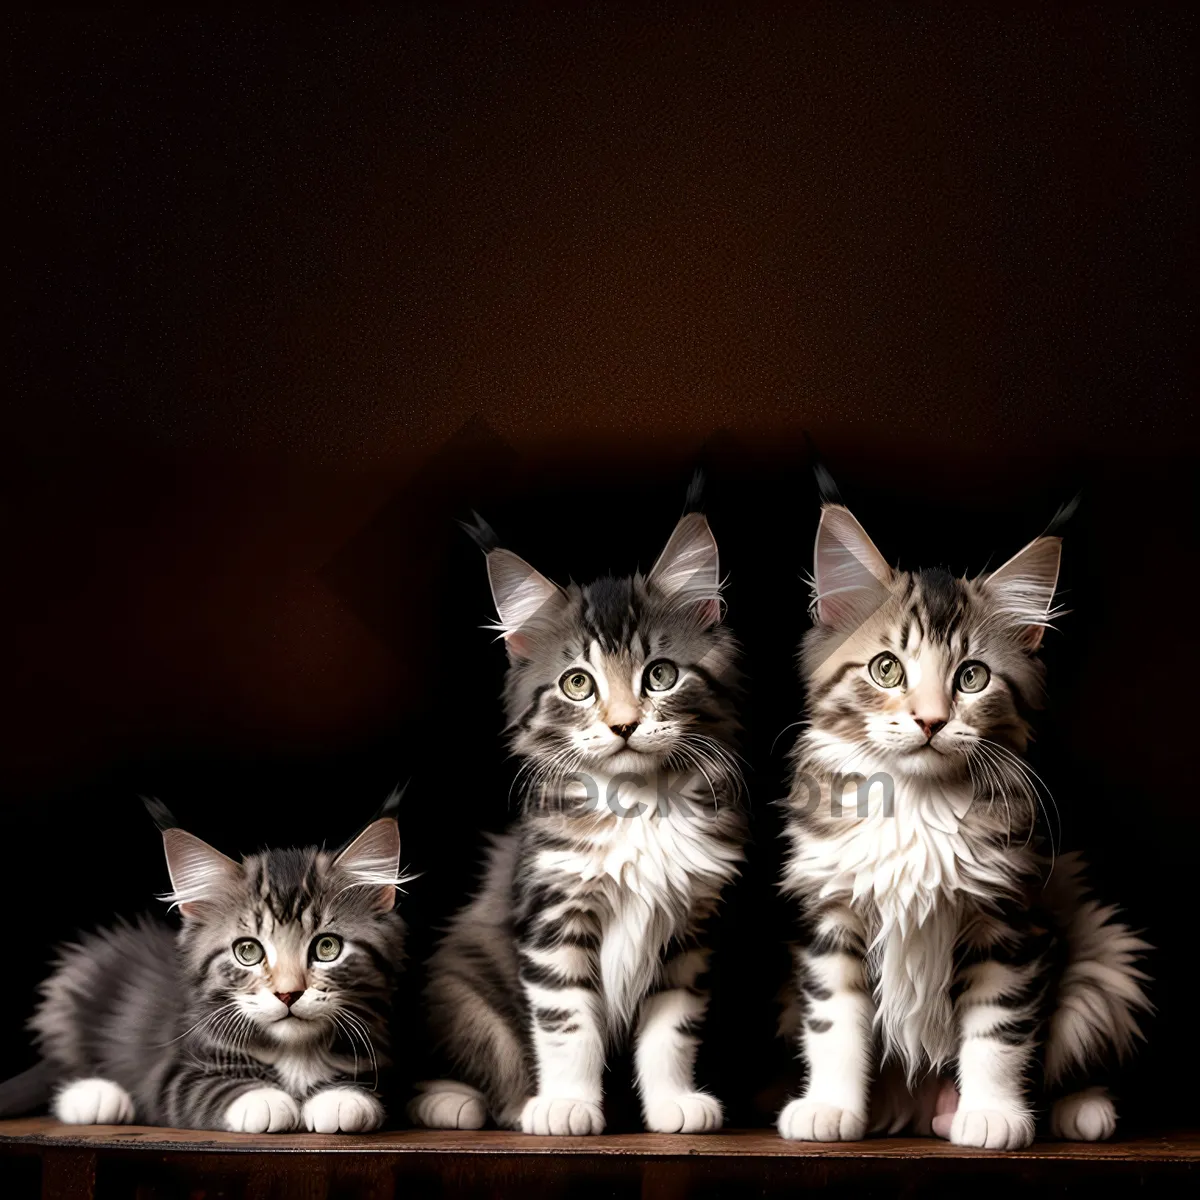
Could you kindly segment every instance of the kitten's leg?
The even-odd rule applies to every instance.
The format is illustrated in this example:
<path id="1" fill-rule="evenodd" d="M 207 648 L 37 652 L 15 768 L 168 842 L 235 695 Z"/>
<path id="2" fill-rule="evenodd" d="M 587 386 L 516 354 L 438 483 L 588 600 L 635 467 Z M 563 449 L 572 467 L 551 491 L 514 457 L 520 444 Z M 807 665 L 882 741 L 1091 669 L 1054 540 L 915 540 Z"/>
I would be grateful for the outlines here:
<path id="1" fill-rule="evenodd" d="M 180 1068 L 166 1081 L 163 1102 L 171 1124 L 180 1127 L 228 1130 L 234 1132 L 261 1133 L 289 1132 L 300 1125 L 300 1107 L 292 1096 L 275 1085 L 265 1073 L 259 1074 L 246 1069 L 221 1071 L 214 1065 L 190 1064 Z"/>
<path id="2" fill-rule="evenodd" d="M 349 1133 L 368 1132 L 382 1125 L 385 1115 L 383 1107 L 379 1100 L 365 1089 L 350 1085 L 328 1087 L 310 1096 L 303 1104 L 302 1117 L 305 1128 L 318 1133 Z"/>
<path id="3" fill-rule="evenodd" d="M 708 1006 L 708 993 L 697 990 L 696 982 L 706 969 L 707 951 L 695 949 L 675 955 L 664 967 L 663 989 L 647 996 L 641 1006 L 636 1036 L 635 1067 L 646 1128 L 654 1132 L 675 1133 L 706 1132 L 721 1128 L 722 1114 L 720 1103 L 709 1094 L 695 1090 L 694 1067 L 698 1044 L 697 1032 Z"/>
<path id="4" fill-rule="evenodd" d="M 868 988 L 865 966 L 865 933 L 857 916 L 845 905 L 827 905 L 816 914 L 816 937 L 797 957 L 798 985 L 804 999 L 805 1017 L 801 1036 L 808 1077 L 803 1096 L 786 1104 L 778 1119 L 778 1130 L 784 1138 L 818 1141 L 859 1141 L 866 1134 L 873 1055 L 873 1023 L 875 1007 Z"/>
<path id="5" fill-rule="evenodd" d="M 54 1115 L 59 1121 L 69 1124 L 125 1124 L 134 1121 L 135 1112 L 132 1097 L 119 1085 L 104 1078 L 90 1078 L 71 1082 L 56 1093 L 53 1104 Z"/>
<path id="6" fill-rule="evenodd" d="M 596 989 L 598 942 L 590 916 L 566 902 L 542 908 L 522 930 L 519 944 L 520 978 L 530 1013 L 533 1054 L 537 1070 L 537 1093 L 527 1101 L 521 1115 L 521 1129 L 527 1133 L 562 1135 L 597 1134 L 603 1132 L 602 1089 L 604 1046 L 601 997 Z"/>
<path id="7" fill-rule="evenodd" d="M 985 956 L 960 968 L 955 986 L 962 989 L 955 1007 L 960 1043 L 958 1062 L 959 1104 L 949 1123 L 949 1140 L 957 1144 L 996 1149 L 1013 1149 L 1028 1146 L 1034 1138 L 1034 1120 L 1025 1092 L 1025 1078 L 1034 1057 L 1038 1024 L 1037 1007 L 1041 962 L 1036 959 L 1015 964 L 987 957 L 987 949 L 974 952 Z"/>

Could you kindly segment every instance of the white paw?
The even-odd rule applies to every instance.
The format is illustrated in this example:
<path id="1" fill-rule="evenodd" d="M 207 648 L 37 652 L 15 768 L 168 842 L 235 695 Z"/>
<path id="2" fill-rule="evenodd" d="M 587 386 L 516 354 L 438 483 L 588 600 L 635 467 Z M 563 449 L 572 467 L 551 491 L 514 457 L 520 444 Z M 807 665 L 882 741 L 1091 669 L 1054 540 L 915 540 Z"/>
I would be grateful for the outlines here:
<path id="1" fill-rule="evenodd" d="M 719 1101 L 706 1093 L 694 1091 L 648 1100 L 644 1106 L 644 1122 L 649 1131 L 663 1133 L 695 1133 L 716 1131 L 722 1127 L 723 1113 Z"/>
<path id="2" fill-rule="evenodd" d="M 233 1101 L 226 1110 L 224 1118 L 227 1129 L 234 1132 L 261 1133 L 287 1132 L 296 1128 L 300 1120 L 300 1111 L 292 1097 L 278 1088 L 261 1087 L 244 1092 Z"/>
<path id="3" fill-rule="evenodd" d="M 1053 1105 L 1051 1116 L 1051 1131 L 1054 1136 L 1067 1140 L 1084 1141 L 1099 1141 L 1109 1139 L 1115 1131 L 1117 1120 L 1115 1105 L 1105 1090 L 1097 1087 L 1088 1089 L 1062 1098 Z"/>
<path id="4" fill-rule="evenodd" d="M 950 1124 L 949 1139 L 953 1144 L 1000 1150 L 1020 1149 L 1032 1144 L 1034 1133 L 1034 1121 L 1029 1113 L 1014 1110 L 980 1109 L 960 1109 L 954 1115 Z"/>
<path id="5" fill-rule="evenodd" d="M 384 1121 L 384 1109 L 378 1099 L 361 1089 L 352 1087 L 333 1087 L 317 1093 L 304 1102 L 302 1113 L 304 1125 L 310 1131 L 321 1133 L 352 1133 L 367 1132 L 378 1128 Z"/>
<path id="6" fill-rule="evenodd" d="M 473 1130 L 482 1129 L 487 1119 L 486 1103 L 481 1093 L 468 1085 L 446 1080 L 420 1085 L 420 1093 L 409 1103 L 407 1111 L 410 1119 L 415 1123 L 428 1128 Z"/>
<path id="7" fill-rule="evenodd" d="M 126 1124 L 134 1121 L 134 1104 L 128 1093 L 117 1084 L 103 1078 L 92 1078 L 77 1081 L 63 1088 L 57 1095 L 54 1102 L 54 1113 L 59 1121 L 69 1124 Z"/>
<path id="8" fill-rule="evenodd" d="M 777 1124 L 780 1135 L 785 1138 L 808 1141 L 857 1141 L 864 1138 L 866 1131 L 866 1118 L 847 1109 L 813 1099 L 799 1098 L 788 1103 L 780 1113 Z"/>
<path id="9" fill-rule="evenodd" d="M 568 1098 L 545 1096 L 534 1096 L 527 1101 L 521 1116 L 521 1130 L 528 1134 L 551 1135 L 556 1136 L 601 1134 L 604 1128 L 604 1118 L 600 1105 L 593 1102 Z"/>

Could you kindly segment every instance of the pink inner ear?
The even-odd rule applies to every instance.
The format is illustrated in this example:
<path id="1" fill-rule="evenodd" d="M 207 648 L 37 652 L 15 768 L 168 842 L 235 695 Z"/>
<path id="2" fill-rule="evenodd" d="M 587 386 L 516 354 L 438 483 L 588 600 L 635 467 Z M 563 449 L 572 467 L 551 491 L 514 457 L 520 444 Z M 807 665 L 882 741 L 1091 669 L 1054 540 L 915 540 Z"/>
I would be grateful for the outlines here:
<path id="1" fill-rule="evenodd" d="M 720 607 L 720 601 L 716 599 L 711 599 L 700 602 L 697 606 L 697 614 L 702 627 L 707 628 L 719 622 L 721 614 Z"/>
<path id="2" fill-rule="evenodd" d="M 519 631 L 516 631 L 505 635 L 504 639 L 510 656 L 519 659 L 527 659 L 531 656 L 532 650 L 530 639 Z"/>

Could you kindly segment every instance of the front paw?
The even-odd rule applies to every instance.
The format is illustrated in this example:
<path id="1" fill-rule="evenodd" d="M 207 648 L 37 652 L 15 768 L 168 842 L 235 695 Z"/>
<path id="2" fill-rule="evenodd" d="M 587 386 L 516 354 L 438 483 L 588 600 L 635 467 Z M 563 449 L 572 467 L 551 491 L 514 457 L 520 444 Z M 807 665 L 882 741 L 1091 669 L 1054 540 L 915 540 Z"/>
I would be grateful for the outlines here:
<path id="1" fill-rule="evenodd" d="M 721 1105 L 715 1098 L 703 1092 L 693 1091 L 648 1100 L 644 1107 L 645 1126 L 649 1131 L 663 1133 L 696 1133 L 716 1131 L 722 1127 L 723 1117 Z"/>
<path id="2" fill-rule="evenodd" d="M 378 1128 L 384 1121 L 384 1110 L 377 1098 L 358 1088 L 348 1087 L 334 1087 L 311 1096 L 304 1104 L 302 1112 L 305 1129 L 320 1133 L 354 1133 L 367 1132 Z"/>
<path id="3" fill-rule="evenodd" d="M 601 1134 L 604 1129 L 604 1118 L 600 1105 L 593 1102 L 568 1098 L 545 1096 L 534 1096 L 526 1102 L 521 1118 L 521 1130 L 527 1134 L 550 1135 L 556 1136 Z"/>
<path id="4" fill-rule="evenodd" d="M 786 1139 L 827 1142 L 834 1141 L 857 1141 L 864 1138 L 866 1131 L 866 1120 L 864 1116 L 841 1107 L 812 1099 L 800 1098 L 790 1102 L 781 1112 L 777 1124 L 780 1135 Z"/>
<path id="5" fill-rule="evenodd" d="M 134 1104 L 128 1093 L 116 1083 L 102 1078 L 76 1080 L 57 1093 L 53 1107 L 54 1114 L 61 1122 L 69 1124 L 97 1124 L 106 1125 L 131 1123 L 134 1118 Z"/>
<path id="6" fill-rule="evenodd" d="M 949 1139 L 953 1144 L 999 1150 L 1020 1149 L 1031 1145 L 1034 1135 L 1034 1121 L 1029 1113 L 1013 1110 L 981 1109 L 960 1109 L 954 1115 L 950 1124 Z"/>
<path id="7" fill-rule="evenodd" d="M 287 1132 L 296 1128 L 300 1120 L 300 1111 L 292 1097 L 278 1088 L 261 1087 L 244 1092 L 233 1101 L 225 1111 L 224 1119 L 226 1128 L 232 1132 L 265 1133 Z"/>

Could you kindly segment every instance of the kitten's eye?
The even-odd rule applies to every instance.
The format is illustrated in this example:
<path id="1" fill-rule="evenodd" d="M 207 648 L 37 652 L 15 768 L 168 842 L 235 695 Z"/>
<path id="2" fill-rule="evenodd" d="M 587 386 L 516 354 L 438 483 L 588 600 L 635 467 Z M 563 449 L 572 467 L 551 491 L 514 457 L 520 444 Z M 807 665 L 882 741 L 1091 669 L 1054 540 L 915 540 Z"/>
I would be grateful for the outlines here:
<path id="1" fill-rule="evenodd" d="M 677 682 L 679 674 L 677 667 L 667 659 L 660 659 L 652 663 L 644 673 L 644 684 L 647 690 L 654 691 L 664 691 L 670 689 Z"/>
<path id="2" fill-rule="evenodd" d="M 956 689 L 965 693 L 976 693 L 982 691 L 990 681 L 990 670 L 986 665 L 980 662 L 968 662 L 959 669 L 956 680 Z"/>
<path id="3" fill-rule="evenodd" d="M 330 962 L 335 960 L 341 953 L 343 946 L 342 939 L 336 935 L 326 934 L 318 937 L 312 944 L 310 953 L 312 958 L 321 962 Z"/>
<path id="4" fill-rule="evenodd" d="M 261 944 L 255 938 L 243 938 L 234 942 L 232 949 L 234 955 L 238 962 L 247 967 L 256 965 L 263 961 L 265 952 Z"/>
<path id="5" fill-rule="evenodd" d="M 889 652 L 882 652 L 873 658 L 869 664 L 868 669 L 873 680 L 881 687 L 890 689 L 902 686 L 905 681 L 905 672 L 898 659 Z"/>
<path id="6" fill-rule="evenodd" d="M 593 678 L 588 672 L 576 669 L 569 671 L 560 678 L 560 688 L 567 697 L 573 700 L 581 701 L 590 697 L 595 692 L 595 684 Z"/>

